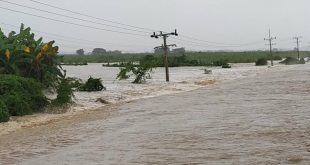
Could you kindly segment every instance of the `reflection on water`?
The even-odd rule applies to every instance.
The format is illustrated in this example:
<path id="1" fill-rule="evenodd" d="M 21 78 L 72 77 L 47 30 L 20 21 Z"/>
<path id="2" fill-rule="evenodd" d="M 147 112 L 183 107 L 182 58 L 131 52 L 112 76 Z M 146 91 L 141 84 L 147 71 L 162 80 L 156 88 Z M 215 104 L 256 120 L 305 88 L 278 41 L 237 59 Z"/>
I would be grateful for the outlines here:
<path id="1" fill-rule="evenodd" d="M 202 89 L 179 94 L 146 99 L 126 104 L 108 114 L 104 111 L 99 111 L 68 119 L 68 121 L 64 121 L 26 130 L 0 137 L 0 164 L 23 164 L 27 165 L 56 164 L 142 164 L 286 164 L 293 163 L 308 164 L 310 160 L 310 122 L 309 118 L 310 114 L 309 108 L 310 102 L 309 65 L 302 65 L 297 67 L 279 68 L 268 70 L 260 68 L 256 70 L 242 72 L 247 66 L 238 67 L 233 70 L 223 70 L 213 71 L 215 77 L 219 75 L 229 75 L 222 79 L 230 80 L 235 76 L 251 76 L 246 79 L 239 79 Z M 185 84 L 180 76 L 176 85 L 172 83 L 167 85 L 176 86 Z M 107 86 L 114 83 L 103 77 Z M 142 85 L 134 88 L 139 89 L 145 87 Z M 156 77 L 151 83 L 156 85 Z M 195 73 L 199 68 L 193 68 Z M 259 73 L 267 73 L 262 75 L 255 75 Z M 209 77 L 203 77 L 202 80 Z"/>

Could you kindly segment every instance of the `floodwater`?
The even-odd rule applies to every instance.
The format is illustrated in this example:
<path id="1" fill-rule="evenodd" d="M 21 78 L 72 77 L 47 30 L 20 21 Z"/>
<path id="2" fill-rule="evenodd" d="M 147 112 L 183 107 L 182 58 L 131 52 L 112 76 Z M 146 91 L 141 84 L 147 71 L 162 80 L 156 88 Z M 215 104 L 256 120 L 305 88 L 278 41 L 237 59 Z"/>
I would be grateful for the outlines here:
<path id="1" fill-rule="evenodd" d="M 309 64 L 281 68 L 262 69 L 249 71 L 248 65 L 233 70 L 218 71 L 222 74 L 229 74 L 241 75 L 235 79 L 228 76 L 221 79 L 221 83 L 191 91 L 138 100 L 117 106 L 107 106 L 99 109 L 86 112 L 39 126 L 29 127 L 0 137 L 0 164 L 46 165 L 59 164 L 81 165 L 88 164 L 98 165 L 103 164 L 310 164 L 310 83 Z M 213 76 L 220 75 L 215 72 Z"/>
<path id="2" fill-rule="evenodd" d="M 132 79 L 120 81 L 116 80 L 116 76 L 120 69 L 116 67 L 102 67 L 101 64 L 91 64 L 87 66 L 64 66 L 68 73 L 68 76 L 80 78 L 85 81 L 91 76 L 97 78 L 101 78 L 104 84 L 107 88 L 107 91 L 95 92 L 90 93 L 84 92 L 77 92 L 75 93 L 77 105 L 73 109 L 77 111 L 92 108 L 97 108 L 103 105 L 95 102 L 99 97 L 109 102 L 114 103 L 130 101 L 145 98 L 188 91 L 196 89 L 216 83 L 240 78 L 248 76 L 253 76 L 267 72 L 271 70 L 280 70 L 287 69 L 282 64 L 268 70 L 266 66 L 260 67 L 256 67 L 252 64 L 234 64 L 232 69 L 212 68 L 205 68 L 213 71 L 212 74 L 204 74 L 205 67 L 182 67 L 170 68 L 170 77 L 171 81 L 168 83 L 165 82 L 165 73 L 164 68 L 155 68 L 152 74 L 152 79 L 148 79 L 146 84 L 131 84 Z"/>

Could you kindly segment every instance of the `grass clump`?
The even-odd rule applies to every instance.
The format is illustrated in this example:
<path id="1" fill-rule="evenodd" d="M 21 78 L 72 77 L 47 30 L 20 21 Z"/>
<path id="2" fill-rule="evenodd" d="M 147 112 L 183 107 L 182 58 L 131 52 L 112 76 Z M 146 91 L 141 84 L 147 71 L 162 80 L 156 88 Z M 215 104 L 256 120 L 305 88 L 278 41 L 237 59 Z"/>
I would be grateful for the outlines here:
<path id="1" fill-rule="evenodd" d="M 103 86 L 102 81 L 100 78 L 94 78 L 90 77 L 85 84 L 81 85 L 78 89 L 80 91 L 85 91 L 89 92 L 98 91 L 106 90 L 106 87 Z"/>
<path id="2" fill-rule="evenodd" d="M 259 58 L 255 63 L 256 66 L 264 66 L 268 64 L 268 62 L 266 58 Z"/>

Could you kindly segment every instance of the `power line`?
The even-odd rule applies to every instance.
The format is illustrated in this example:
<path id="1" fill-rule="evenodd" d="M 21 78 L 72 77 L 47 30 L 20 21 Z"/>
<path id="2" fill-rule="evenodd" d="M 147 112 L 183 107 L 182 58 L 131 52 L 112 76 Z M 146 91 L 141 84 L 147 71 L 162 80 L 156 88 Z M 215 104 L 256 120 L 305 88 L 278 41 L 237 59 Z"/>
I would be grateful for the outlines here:
<path id="1" fill-rule="evenodd" d="M 69 16 L 62 14 L 57 13 L 45 10 L 44 10 L 37 8 L 24 5 L 18 4 L 13 2 L 9 2 L 5 0 L 0 0 L 0 1 L 10 4 L 17 6 L 18 6 L 34 10 L 37 10 L 38 11 L 47 13 L 68 18 L 81 21 L 86 22 L 87 22 L 99 25 L 107 26 L 120 29 L 125 30 L 137 32 L 148 34 L 150 32 L 148 32 L 137 30 L 126 28 L 121 27 L 107 24 L 105 24 L 93 21 L 80 18 Z"/>
<path id="2" fill-rule="evenodd" d="M 157 31 L 159 30 L 154 30 L 152 29 L 139 27 L 117 22 L 116 21 L 112 21 L 105 19 L 100 18 L 78 12 L 63 8 L 52 5 L 34 0 L 27 0 L 41 5 L 42 5 L 54 8 L 75 14 L 82 16 L 84 16 L 95 19 L 100 20 L 125 26 L 134 28 L 147 30 L 152 31 Z M 202 42 L 224 45 L 228 45 L 226 46 L 221 46 L 224 47 L 239 47 L 249 45 L 248 43 L 246 44 L 238 44 L 224 43 L 208 41 L 192 37 L 187 37 L 189 36 L 182 35 L 181 37 L 187 38 L 190 39 L 197 41 L 202 41 Z M 99 24 L 101 24 L 96 22 L 78 18 L 64 15 L 63 14 L 59 14 L 52 12 L 46 11 L 39 9 L 37 10 L 39 10 L 59 15 L 66 17 L 70 17 L 69 18 L 81 20 L 93 23 Z M 130 30 L 127 28 L 117 27 L 123 29 Z M 187 42 L 196 43 L 198 42 L 188 41 L 187 39 Z M 104 25 L 108 26 L 110 25 L 102 24 L 100 25 Z M 144 34 L 146 31 L 143 31 Z M 138 32 L 142 32 L 142 31 L 138 31 Z M 215 46 L 217 45 L 213 45 L 211 46 Z M 133 30 L 136 31 L 138 30 Z M 177 39 L 180 40 L 182 39 Z M 8 3 L 10 3 L 9 1 Z M 111 26 L 113 26 L 112 24 Z M 251 42 L 250 44 L 252 44 Z"/>
<path id="3" fill-rule="evenodd" d="M 180 35 L 180 37 L 182 37 L 190 39 L 197 41 L 201 41 L 202 42 L 214 44 L 221 45 L 226 46 L 224 45 L 229 46 L 235 46 L 237 47 L 245 45 L 251 44 L 253 43 L 244 43 L 240 44 L 226 43 L 217 42 L 209 41 L 193 37 L 186 36 L 184 35 Z M 253 42 L 254 44 L 258 42 Z"/>
<path id="4" fill-rule="evenodd" d="M 102 45 L 113 46 L 128 47 L 151 47 L 151 45 L 139 45 L 123 44 L 107 43 L 101 43 L 96 45 Z M 84 41 L 84 44 L 80 42 L 74 40 L 70 40 L 58 38 L 56 38 L 57 40 L 64 41 L 68 41 L 74 43 L 86 45 L 90 45 L 89 46 L 93 44 L 90 43 L 85 43 Z M 83 47 L 82 45 L 81 47 Z"/>
<path id="5" fill-rule="evenodd" d="M 67 9 L 63 8 L 53 5 L 45 3 L 35 0 L 27 0 L 41 5 L 42 5 L 54 8 L 60 10 L 75 14 L 82 16 L 83 16 L 94 19 L 99 20 L 116 24 L 129 27 L 151 31 L 161 32 L 159 31 L 161 30 L 156 30 L 148 28 L 140 27 L 131 25 L 105 19 L 97 17 L 82 13 Z M 227 45 L 227 47 L 231 47 L 235 46 L 237 47 L 246 46 L 253 43 L 240 44 L 224 43 L 208 41 L 201 39 L 196 38 L 183 35 L 179 36 L 182 37 L 190 39 L 197 41 L 200 41 L 208 43 L 218 44 L 223 45 Z M 181 40 L 180 38 L 179 40 Z M 255 44 L 254 42 L 253 44 Z M 229 45 L 231 46 L 228 46 Z"/>
<path id="6" fill-rule="evenodd" d="M 95 27 L 91 26 L 85 25 L 80 24 L 67 21 L 60 20 L 56 19 L 43 16 L 41 16 L 34 14 L 24 12 L 11 9 L 3 7 L 0 6 L 0 8 L 5 10 L 17 13 L 19 13 L 31 16 L 40 18 L 45 19 L 51 20 L 56 22 L 60 22 L 63 23 L 77 26 L 87 28 L 98 30 L 112 32 L 122 34 L 132 35 L 137 36 L 141 36 L 145 37 L 148 35 L 144 35 L 133 33 L 125 32 L 113 30 L 102 28 Z"/>
<path id="7" fill-rule="evenodd" d="M 107 19 L 105 19 L 93 16 L 86 14 L 85 14 L 71 10 L 67 9 L 52 5 L 45 3 L 35 0 L 29 0 L 27 1 L 31 1 L 31 2 L 46 6 L 54 8 L 60 10 L 64 11 L 78 15 L 83 16 L 90 18 L 93 18 L 94 19 L 103 21 L 112 23 L 125 26 L 134 28 L 138 29 L 142 29 L 150 31 L 157 31 L 152 29 L 141 27 L 131 25 L 118 22 L 109 20 Z"/>
<path id="8" fill-rule="evenodd" d="M 43 34 L 53 36 L 53 38 L 57 38 L 54 36 L 62 37 L 60 38 L 65 38 L 67 40 L 68 38 L 72 40 L 76 40 L 83 41 L 89 43 L 104 44 L 115 44 L 116 46 L 116 43 L 111 43 L 96 41 L 92 40 L 88 40 L 80 38 L 68 36 L 56 34 L 57 33 L 50 33 L 41 31 L 34 29 L 30 28 L 32 29 L 32 31 Z M 12 27 L 21 28 L 18 26 L 14 25 L 1 22 L 0 22 L 1 24 Z M 9 30 L 8 28 L 7 30 Z"/>
<path id="9" fill-rule="evenodd" d="M 263 43 L 262 41 L 253 42 L 242 45 L 230 45 L 232 46 L 224 45 L 212 45 L 203 43 L 195 42 L 187 40 L 174 38 L 171 40 L 174 40 L 176 42 L 191 43 L 189 44 L 196 46 L 200 46 L 212 48 L 234 48 L 247 46 L 256 45 Z"/>
<path id="10" fill-rule="evenodd" d="M 54 41 L 55 39 L 59 40 L 73 42 L 78 43 L 82 43 L 78 41 L 83 41 L 84 43 L 91 44 L 91 42 L 97 44 L 97 45 L 101 44 L 103 45 L 120 46 L 137 47 L 146 46 L 151 47 L 151 45 L 142 45 L 126 44 L 118 44 L 114 43 L 100 42 L 91 40 L 87 40 L 79 38 L 72 37 L 60 35 L 52 33 L 42 32 L 43 31 L 33 30 L 32 28 L 32 31 L 39 33 L 40 33 L 44 34 L 53 38 Z M 19 28 L 19 26 L 12 25 L 0 22 L 2 24 L 13 27 Z M 2 28 L 3 29 L 8 30 L 6 31 L 11 31 L 10 29 Z M 59 36 L 57 37 L 54 36 Z M 61 38 L 57 38 L 59 37 L 60 37 Z"/>
<path id="11" fill-rule="evenodd" d="M 199 39 L 194 37 L 190 37 L 185 35 L 181 35 L 181 37 L 187 38 L 191 40 L 187 40 L 178 38 L 173 38 L 176 40 L 187 43 L 191 43 L 193 45 L 198 45 L 207 47 L 222 48 L 229 48 L 240 47 L 259 44 L 260 42 L 247 43 L 243 44 L 239 44 L 225 43 L 215 42 Z M 143 31 L 125 28 L 118 26 L 110 25 L 84 19 L 65 15 L 49 11 L 23 5 L 11 2 L 9 2 L 5 0 L 0 0 L 0 1 L 11 4 L 31 9 L 56 15 L 82 21 L 96 24 L 101 25 L 108 26 L 121 29 L 126 30 L 144 33 L 148 33 L 145 31 Z M 144 36 L 144 35 L 119 31 L 108 29 L 100 28 L 71 22 L 55 19 L 37 15 L 24 12 L 10 9 L 2 7 L 0 7 L 0 8 L 14 12 L 20 13 L 36 17 L 47 19 L 54 21 L 60 22 L 77 26 L 106 31 L 125 34 L 140 36 Z M 135 28 L 138 29 L 151 30 L 153 29 L 144 28 L 121 23 L 104 19 L 77 12 L 52 5 L 34 0 L 27 0 L 29 1 L 54 8 L 65 11 L 82 16 L 104 21 L 124 26 Z M 210 44 L 204 44 L 206 43 L 212 43 Z M 196 41 L 200 41 L 201 42 L 196 42 Z"/>

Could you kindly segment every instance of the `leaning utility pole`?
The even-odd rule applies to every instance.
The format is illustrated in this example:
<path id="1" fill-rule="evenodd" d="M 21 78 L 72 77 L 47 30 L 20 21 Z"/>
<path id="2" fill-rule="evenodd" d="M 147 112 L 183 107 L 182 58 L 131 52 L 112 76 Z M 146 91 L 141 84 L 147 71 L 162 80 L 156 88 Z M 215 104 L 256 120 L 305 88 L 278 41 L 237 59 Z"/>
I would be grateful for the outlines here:
<path id="1" fill-rule="evenodd" d="M 271 66 L 273 66 L 273 62 L 272 51 L 272 45 L 276 45 L 275 44 L 271 42 L 277 38 L 275 37 L 271 37 L 271 33 L 269 28 L 269 37 L 268 38 L 264 38 L 264 40 L 266 40 L 270 43 L 268 44 L 270 48 L 270 54 Z"/>
<path id="2" fill-rule="evenodd" d="M 296 50 L 298 54 L 298 59 L 300 59 L 300 54 L 299 45 L 301 36 L 297 37 L 292 38 L 295 39 L 297 44 Z"/>
<path id="3" fill-rule="evenodd" d="M 168 47 L 171 46 L 176 46 L 174 45 L 167 45 L 167 38 L 171 35 L 179 36 L 178 35 L 177 31 L 175 28 L 175 32 L 169 33 L 163 33 L 161 30 L 159 34 L 156 34 L 154 31 L 153 35 L 150 36 L 153 38 L 159 39 L 157 38 L 162 37 L 163 37 L 163 45 L 162 47 L 164 51 L 164 61 L 166 76 L 166 82 L 169 82 L 169 76 L 168 61 Z"/>

